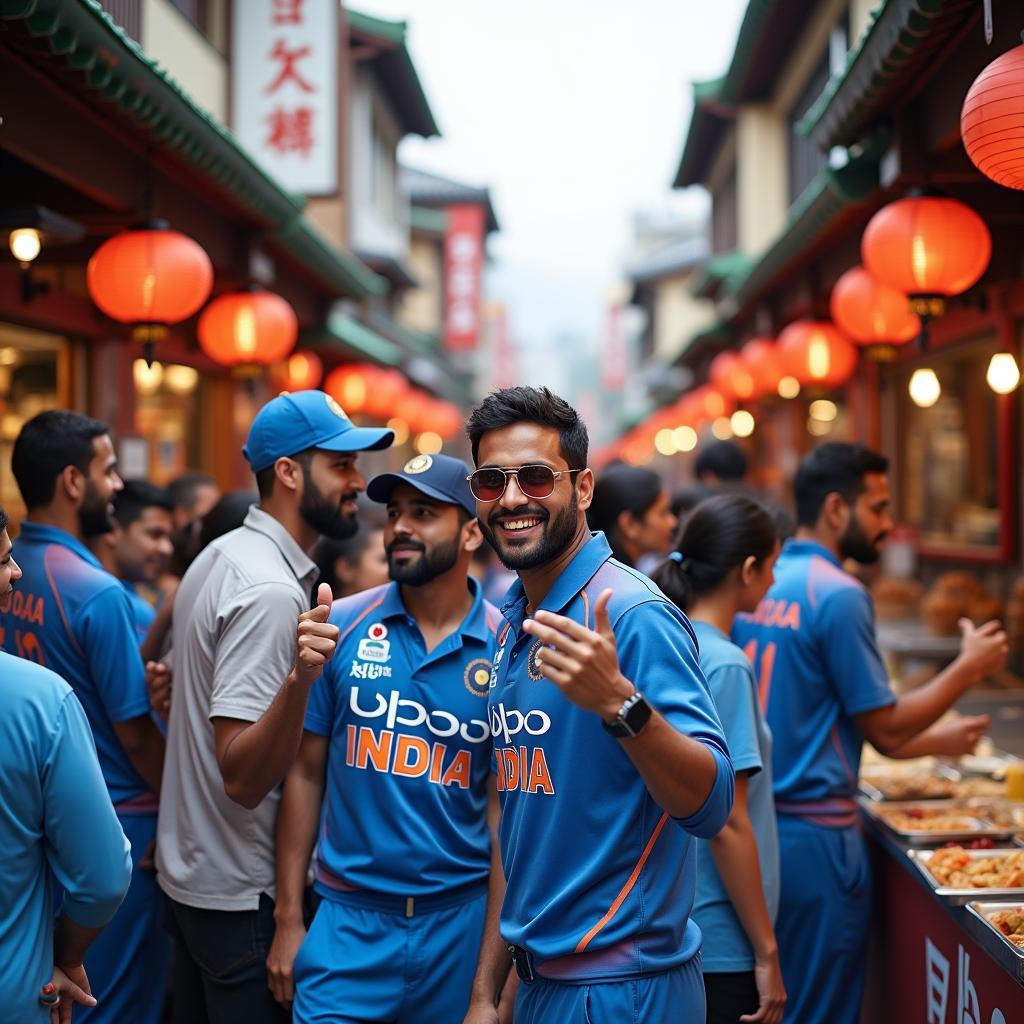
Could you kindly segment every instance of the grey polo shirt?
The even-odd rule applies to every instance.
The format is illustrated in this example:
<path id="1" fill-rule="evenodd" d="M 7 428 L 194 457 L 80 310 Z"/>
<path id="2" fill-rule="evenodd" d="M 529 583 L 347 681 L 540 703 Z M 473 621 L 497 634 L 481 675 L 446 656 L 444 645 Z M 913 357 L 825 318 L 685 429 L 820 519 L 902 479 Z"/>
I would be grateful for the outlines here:
<path id="1" fill-rule="evenodd" d="M 174 686 L 158 820 L 157 861 L 159 885 L 173 899 L 188 906 L 232 911 L 258 908 L 260 893 L 275 894 L 274 830 L 280 794 L 276 789 L 251 812 L 227 797 L 216 756 L 212 720 L 216 716 L 255 722 L 267 710 L 294 665 L 297 617 L 309 608 L 317 567 L 278 521 L 254 506 L 241 527 L 210 544 L 189 568 L 176 594 L 173 632 L 175 655 Z"/>

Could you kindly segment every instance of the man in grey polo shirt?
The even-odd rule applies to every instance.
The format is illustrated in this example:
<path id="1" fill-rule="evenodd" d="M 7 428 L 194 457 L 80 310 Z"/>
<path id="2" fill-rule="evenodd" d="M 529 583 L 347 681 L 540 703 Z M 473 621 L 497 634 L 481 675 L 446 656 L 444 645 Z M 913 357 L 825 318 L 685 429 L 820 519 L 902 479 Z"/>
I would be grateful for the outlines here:
<path id="1" fill-rule="evenodd" d="M 274 932 L 274 828 L 281 782 L 299 748 L 309 689 L 334 645 L 337 629 L 326 622 L 332 595 L 322 586 L 317 607 L 308 612 L 310 591 L 319 570 L 306 553 L 321 536 L 344 538 L 356 532 L 356 498 L 366 485 L 356 466 L 356 452 L 389 447 L 392 431 L 355 427 L 334 400 L 318 390 L 279 395 L 256 415 L 243 451 L 256 475 L 260 499 L 241 527 L 216 541 L 200 554 L 183 578 L 175 602 L 174 641 L 176 668 L 159 815 L 157 855 L 158 882 L 169 899 L 168 926 L 176 942 L 172 972 L 175 1024 L 233 1021 L 258 1024 L 288 1020 L 268 989 L 265 962 Z M 297 649 L 295 619 L 302 621 Z"/>

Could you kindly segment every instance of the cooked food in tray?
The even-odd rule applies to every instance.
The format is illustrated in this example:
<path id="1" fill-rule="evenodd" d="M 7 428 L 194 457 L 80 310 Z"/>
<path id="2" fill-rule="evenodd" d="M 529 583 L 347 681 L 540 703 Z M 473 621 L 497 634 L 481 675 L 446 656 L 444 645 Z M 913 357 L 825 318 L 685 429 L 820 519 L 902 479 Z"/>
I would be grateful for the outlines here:
<path id="1" fill-rule="evenodd" d="M 986 819 L 998 827 L 1012 829 L 1024 827 L 1024 805 L 1012 803 L 1008 801 L 996 798 L 974 798 L 969 801 L 965 809 L 970 813 Z"/>
<path id="2" fill-rule="evenodd" d="M 927 862 L 927 869 L 942 887 L 961 889 L 969 888 L 984 889 L 1005 889 L 1024 888 L 1024 849 L 988 856 L 973 856 L 961 846 L 954 846 L 935 851 Z"/>
<path id="3" fill-rule="evenodd" d="M 987 915 L 987 920 L 1002 933 L 1007 940 L 1017 947 L 1024 948 L 1024 906 L 1016 908 L 998 911 Z"/>
<path id="4" fill-rule="evenodd" d="M 955 810 L 946 806 L 933 808 L 921 807 L 880 809 L 878 814 L 891 828 L 898 832 L 927 834 L 966 833 L 986 830 L 990 827 L 989 822 L 969 812 Z"/>
<path id="5" fill-rule="evenodd" d="M 894 775 L 883 771 L 862 772 L 862 783 L 879 791 L 886 800 L 897 801 L 929 799 L 948 799 L 957 795 L 956 784 L 953 780 L 924 773 Z"/>
<path id="6" fill-rule="evenodd" d="M 1006 797 L 1006 785 L 1005 781 L 982 777 L 967 778 L 954 784 L 954 795 L 959 798 L 990 797 Z"/>

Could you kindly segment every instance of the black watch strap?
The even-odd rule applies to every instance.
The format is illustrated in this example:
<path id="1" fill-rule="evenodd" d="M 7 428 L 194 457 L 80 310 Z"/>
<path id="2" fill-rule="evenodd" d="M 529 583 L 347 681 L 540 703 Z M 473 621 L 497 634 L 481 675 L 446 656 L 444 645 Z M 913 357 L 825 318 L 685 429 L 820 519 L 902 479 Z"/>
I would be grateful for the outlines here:
<path id="1" fill-rule="evenodd" d="M 652 708 L 642 693 L 636 690 L 623 704 L 617 716 L 610 721 L 603 721 L 603 726 L 608 733 L 617 738 L 628 738 L 638 735 L 648 722 L 652 714 Z"/>

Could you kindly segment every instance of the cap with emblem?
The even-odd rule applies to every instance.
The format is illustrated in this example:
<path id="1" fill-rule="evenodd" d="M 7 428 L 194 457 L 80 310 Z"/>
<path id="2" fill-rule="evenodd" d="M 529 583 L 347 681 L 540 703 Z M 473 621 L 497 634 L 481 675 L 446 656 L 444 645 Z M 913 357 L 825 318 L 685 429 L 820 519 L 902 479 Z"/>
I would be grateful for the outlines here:
<path id="1" fill-rule="evenodd" d="M 420 455 L 408 461 L 400 473 L 387 473 L 379 475 L 369 482 L 366 493 L 371 500 L 383 504 L 387 503 L 394 488 L 400 484 L 408 484 L 427 496 L 443 502 L 459 505 L 465 509 L 471 517 L 476 517 L 476 502 L 470 490 L 467 479 L 471 469 L 461 460 L 446 455 Z"/>
<path id="2" fill-rule="evenodd" d="M 292 456 L 311 448 L 333 451 L 354 452 L 387 448 L 393 443 L 394 435 L 391 430 L 380 428 L 365 428 L 354 425 L 334 398 L 319 390 L 308 390 L 282 393 L 263 406 L 252 423 L 243 452 L 253 471 L 258 473 L 272 465 L 278 458 Z"/>

